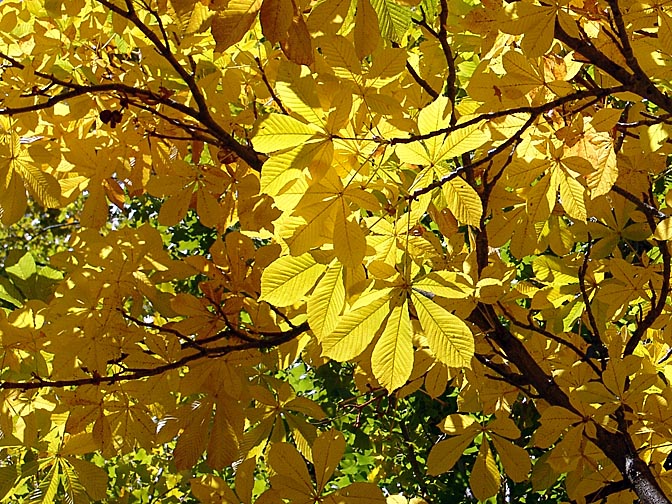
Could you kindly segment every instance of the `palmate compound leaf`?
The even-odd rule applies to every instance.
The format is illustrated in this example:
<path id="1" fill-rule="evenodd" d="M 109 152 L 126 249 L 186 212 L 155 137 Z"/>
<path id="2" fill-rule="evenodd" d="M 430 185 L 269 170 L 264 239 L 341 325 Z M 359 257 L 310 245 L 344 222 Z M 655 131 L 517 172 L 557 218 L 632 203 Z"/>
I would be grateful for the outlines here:
<path id="1" fill-rule="evenodd" d="M 285 256 L 276 260 L 267 267 L 262 275 L 261 294 L 261 299 L 275 306 L 282 307 L 289 306 L 299 301 L 313 286 L 325 269 L 325 265 L 317 263 L 308 252 L 297 257 L 291 256 Z"/>
<path id="2" fill-rule="evenodd" d="M 406 302 L 393 307 L 384 329 L 374 348 L 371 359 L 372 370 L 375 376 L 382 386 L 391 391 L 398 389 L 406 383 L 412 371 L 414 358 L 412 341 L 413 331 L 408 309 L 408 304 Z"/>
<path id="3" fill-rule="evenodd" d="M 471 368 L 471 360 L 474 354 L 474 340 L 472 332 L 462 320 L 425 296 L 413 291 L 412 296 L 412 301 L 431 350 L 437 359 L 450 367 Z"/>

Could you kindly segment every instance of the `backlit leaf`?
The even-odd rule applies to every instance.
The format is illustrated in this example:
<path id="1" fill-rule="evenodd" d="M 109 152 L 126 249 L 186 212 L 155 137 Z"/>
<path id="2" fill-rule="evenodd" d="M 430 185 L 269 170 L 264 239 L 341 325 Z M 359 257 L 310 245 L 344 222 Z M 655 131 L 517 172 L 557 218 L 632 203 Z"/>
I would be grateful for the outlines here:
<path id="1" fill-rule="evenodd" d="M 470 367 L 474 351 L 474 341 L 472 333 L 463 321 L 445 309 L 424 296 L 413 292 L 412 297 L 413 303 L 424 332 L 428 340 L 432 353 L 443 363 L 452 367 Z"/>
<path id="2" fill-rule="evenodd" d="M 263 120 L 262 120 L 254 137 L 253 142 L 254 147 L 261 152 L 271 152 L 297 146 L 310 140 L 319 130 L 313 126 L 299 121 L 289 116 L 277 114 L 271 114 Z"/>
<path id="3" fill-rule="evenodd" d="M 481 445 L 478 455 L 475 462 L 469 479 L 470 487 L 476 498 L 482 501 L 498 493 L 500 485 L 500 474 L 493 455 L 489 447 L 488 443 L 484 440 Z"/>
<path id="4" fill-rule="evenodd" d="M 408 310 L 408 305 L 404 303 L 393 307 L 384 329 L 375 346 L 371 359 L 373 373 L 381 384 L 390 391 L 394 391 L 404 385 L 410 376 L 413 366 L 413 349 L 412 338 L 413 332 Z"/>
<path id="5" fill-rule="evenodd" d="M 265 269 L 262 278 L 262 290 L 261 299 L 276 306 L 289 306 L 299 301 L 308 291 L 314 287 L 316 281 L 325 269 L 324 265 L 317 263 L 311 255 L 307 253 L 298 257 L 290 256 L 285 256 L 278 259 Z"/>
<path id="6" fill-rule="evenodd" d="M 375 291 L 359 300 L 358 307 L 351 311 L 347 311 L 343 314 L 339 323 L 334 331 L 323 338 L 321 342 L 324 355 L 336 360 L 343 361 L 353 358 L 362 353 L 373 339 L 380 328 L 389 311 L 388 303 L 390 292 L 388 288 L 379 291 Z"/>

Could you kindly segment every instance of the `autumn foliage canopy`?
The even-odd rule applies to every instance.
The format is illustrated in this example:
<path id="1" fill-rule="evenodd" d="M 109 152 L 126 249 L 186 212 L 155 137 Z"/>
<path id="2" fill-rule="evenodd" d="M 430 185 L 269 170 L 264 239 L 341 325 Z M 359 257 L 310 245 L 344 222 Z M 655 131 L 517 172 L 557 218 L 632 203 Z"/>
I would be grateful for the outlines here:
<path id="1" fill-rule="evenodd" d="M 667 503 L 672 496 L 672 310 L 670 299 L 672 220 L 672 2 L 668 0 L 213 0 L 4 0 L 0 5 L 0 212 L 3 270 L 0 274 L 0 495 L 10 502 L 158 502 L 259 503 L 552 502 Z"/>

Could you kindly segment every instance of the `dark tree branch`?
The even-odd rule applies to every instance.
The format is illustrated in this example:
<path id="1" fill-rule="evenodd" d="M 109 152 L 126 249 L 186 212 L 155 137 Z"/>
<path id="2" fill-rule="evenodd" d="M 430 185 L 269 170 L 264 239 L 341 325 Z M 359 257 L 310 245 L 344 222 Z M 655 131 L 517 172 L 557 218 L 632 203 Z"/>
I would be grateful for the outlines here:
<path id="1" fill-rule="evenodd" d="M 443 128 L 424 134 L 411 135 L 403 138 L 381 139 L 376 140 L 380 143 L 392 145 L 410 143 L 419 141 L 450 133 L 479 123 L 485 121 L 485 122 L 502 117 L 521 114 L 528 114 L 534 116 L 538 116 L 548 111 L 562 106 L 571 102 L 591 98 L 602 98 L 613 94 L 622 92 L 627 90 L 627 87 L 622 85 L 608 88 L 590 89 L 577 91 L 571 94 L 564 96 L 537 106 L 524 106 L 492 112 L 484 113 L 478 115 L 470 119 L 450 127 Z"/>
<path id="2" fill-rule="evenodd" d="M 456 85 L 456 72 L 455 59 L 452 50 L 448 41 L 447 27 L 448 11 L 448 0 L 440 0 L 439 25 L 438 39 L 447 62 L 448 70 L 448 76 L 446 82 L 446 90 L 447 96 L 451 104 L 451 113 L 449 121 L 450 128 L 455 126 L 457 119 L 455 107 L 456 105 L 456 96 L 457 92 Z"/>
<path id="3" fill-rule="evenodd" d="M 590 358 L 579 348 L 570 341 L 558 336 L 536 324 L 531 313 L 528 313 L 528 324 L 516 319 L 505 307 L 505 306 L 499 303 L 497 305 L 512 324 L 523 329 L 529 330 L 541 335 L 555 342 L 572 350 L 580 359 L 588 364 L 598 376 L 602 373 L 600 370 Z"/>
<path id="4" fill-rule="evenodd" d="M 260 74 L 265 85 L 270 94 L 272 99 L 276 104 L 279 108 L 283 114 L 288 115 L 289 113 L 276 93 L 269 81 L 259 58 L 260 57 L 254 57 L 255 61 L 260 72 Z"/>
<path id="5" fill-rule="evenodd" d="M 159 375 L 182 367 L 192 362 L 205 358 L 222 357 L 234 352 L 255 349 L 266 349 L 275 347 L 292 340 L 309 329 L 308 323 L 305 322 L 286 332 L 266 333 L 267 339 L 259 339 L 252 342 L 247 341 L 239 344 L 199 348 L 196 352 L 172 362 L 150 368 L 127 368 L 121 372 L 108 375 L 100 375 L 94 372 L 93 376 L 85 378 L 60 380 L 53 380 L 45 379 L 37 375 L 33 375 L 34 381 L 0 381 L 0 390 L 30 390 L 50 388 L 62 388 L 86 385 L 111 385 L 127 381 L 132 381 Z M 214 336 L 220 339 L 230 333 L 223 331 Z M 199 341 L 201 345 L 207 342 L 207 338 Z"/>
<path id="6" fill-rule="evenodd" d="M 565 31 L 556 19 L 555 28 L 555 38 L 557 39 L 582 56 L 588 61 L 624 85 L 630 91 L 650 101 L 668 113 L 672 113 L 672 99 L 661 92 L 641 70 L 630 73 L 624 68 L 613 61 L 600 51 L 590 42 L 574 38 Z"/>
<path id="7" fill-rule="evenodd" d="M 171 66 L 185 83 L 189 89 L 191 96 L 196 104 L 197 110 L 197 120 L 221 141 L 221 145 L 229 149 L 256 171 L 260 171 L 263 164 L 263 158 L 251 148 L 240 143 L 228 132 L 222 128 L 212 116 L 203 94 L 196 81 L 196 77 L 180 64 L 169 45 L 163 42 L 159 36 L 148 26 L 141 21 L 132 5 L 131 0 L 126 1 L 128 11 L 121 8 L 108 0 L 95 0 L 114 13 L 125 18 L 137 27 L 154 46 L 159 53 Z"/>
<path id="8" fill-rule="evenodd" d="M 596 343 L 601 345 L 602 341 L 601 337 L 592 308 L 585 284 L 585 279 L 588 268 L 592 246 L 592 238 L 589 233 L 587 245 L 587 249 L 584 255 L 582 263 L 578 270 L 578 274 L 579 286 L 583 301 L 587 313 L 592 334 Z"/>

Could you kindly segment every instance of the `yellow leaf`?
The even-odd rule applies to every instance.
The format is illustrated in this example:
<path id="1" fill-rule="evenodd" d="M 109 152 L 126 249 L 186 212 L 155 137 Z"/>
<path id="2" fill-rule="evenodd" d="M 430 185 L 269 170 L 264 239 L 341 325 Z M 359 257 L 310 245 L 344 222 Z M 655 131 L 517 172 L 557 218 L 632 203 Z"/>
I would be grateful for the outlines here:
<path id="1" fill-rule="evenodd" d="M 325 265 L 317 263 L 308 252 L 298 257 L 290 256 L 281 257 L 273 262 L 263 271 L 262 278 L 261 295 L 260 299 L 278 307 L 289 306 L 298 302 L 314 286 L 316 281 L 325 269 Z"/>
<path id="2" fill-rule="evenodd" d="M 375 336 L 389 312 L 388 302 L 390 298 L 390 288 L 372 292 L 358 300 L 358 307 L 350 311 L 346 311 L 341 318 L 340 322 L 333 333 L 323 338 L 322 342 L 323 355 L 339 361 L 344 361 L 352 359 L 362 353 Z"/>
<path id="3" fill-rule="evenodd" d="M 447 416 L 439 426 L 444 433 L 451 435 L 460 435 L 465 433 L 474 429 L 476 421 L 471 415 L 455 413 Z"/>
<path id="4" fill-rule="evenodd" d="M 370 0 L 357 0 L 357 8 L 354 32 L 354 40 L 356 53 L 360 60 L 374 52 L 379 43 L 380 35 L 377 14 L 371 5 Z"/>
<path id="5" fill-rule="evenodd" d="M 361 74 L 361 66 L 353 45 L 349 40 L 341 36 L 335 36 L 331 37 L 322 37 L 319 42 L 323 54 L 328 63 L 335 69 L 345 69 L 345 72 L 342 71 L 336 74 L 341 77 L 356 81 L 356 74 Z"/>
<path id="6" fill-rule="evenodd" d="M 418 129 L 421 134 L 427 134 L 445 128 L 448 124 L 452 106 L 449 100 L 446 96 L 440 96 L 421 110 L 418 116 Z M 441 159 L 441 153 L 444 149 L 446 139 L 445 135 L 437 135 L 423 141 L 428 153 L 430 159 L 435 163 Z"/>
<path id="7" fill-rule="evenodd" d="M 90 462 L 79 458 L 69 457 L 68 462 L 74 469 L 83 485 L 89 497 L 94 500 L 104 500 L 107 496 L 107 490 L 108 476 L 105 470 Z"/>
<path id="8" fill-rule="evenodd" d="M 471 360 L 474 354 L 474 341 L 472 333 L 463 321 L 426 297 L 413 292 L 412 297 L 414 306 L 431 350 L 438 360 L 451 367 L 471 367 Z"/>
<path id="9" fill-rule="evenodd" d="M 587 215 L 584 196 L 585 192 L 584 186 L 574 178 L 560 170 L 557 169 L 553 171 L 553 175 L 557 177 L 557 182 L 559 186 L 560 195 L 560 199 L 563 207 L 569 216 L 580 221 L 585 222 Z"/>
<path id="10" fill-rule="evenodd" d="M 468 297 L 474 293 L 474 288 L 469 277 L 460 272 L 446 271 L 434 271 L 417 281 L 413 282 L 413 288 L 418 290 L 426 295 L 430 294 L 449 299 L 463 299 Z"/>
<path id="11" fill-rule="evenodd" d="M 461 155 L 474 150 L 485 144 L 490 139 L 489 135 L 482 122 L 470 126 L 458 129 L 448 134 L 442 143 L 442 147 L 438 152 L 435 161 L 436 162 L 461 156 Z"/>
<path id="12" fill-rule="evenodd" d="M 291 61 L 299 65 L 313 65 L 314 59 L 311 37 L 304 19 L 300 11 L 295 11 L 292 21 L 289 27 L 287 37 L 281 40 L 281 48 L 286 57 Z"/>
<path id="13" fill-rule="evenodd" d="M 433 398 L 437 398 L 445 392 L 450 376 L 448 372 L 448 367 L 439 362 L 436 362 L 425 376 L 424 383 L 424 388 L 428 395 Z"/>
<path id="14" fill-rule="evenodd" d="M 672 218 L 666 218 L 659 222 L 656 227 L 653 237 L 658 240 L 668 241 L 668 240 L 672 239 Z"/>
<path id="15" fill-rule="evenodd" d="M 475 429 L 463 435 L 452 437 L 442 441 L 433 446 L 427 459 L 427 473 L 435 476 L 449 471 L 458 461 L 466 449 L 472 442 L 474 438 L 479 431 Z"/>
<path id="16" fill-rule="evenodd" d="M 256 458 L 250 458 L 239 464 L 236 468 L 235 485 L 236 493 L 242 503 L 251 503 L 255 481 Z"/>
<path id="17" fill-rule="evenodd" d="M 609 132 L 617 123 L 623 113 L 623 109 L 617 109 L 606 107 L 597 111 L 592 117 L 590 123 L 591 127 L 600 132 Z"/>
<path id="18" fill-rule="evenodd" d="M 390 393 L 404 385 L 410 376 L 413 366 L 413 346 L 412 339 L 413 331 L 408 311 L 408 306 L 406 302 L 393 308 L 385 327 L 373 351 L 371 359 L 371 365 L 374 375 L 383 387 L 385 387 Z"/>
<path id="19" fill-rule="evenodd" d="M 307 21 L 307 25 L 311 33 L 320 34 L 320 33 L 333 35 L 340 29 L 344 21 L 347 17 L 349 8 L 351 4 L 351 0 L 323 0 L 318 2 L 312 8 Z"/>
<path id="20" fill-rule="evenodd" d="M 338 489 L 334 493 L 329 495 L 328 499 L 333 497 L 333 500 L 325 500 L 325 504 L 386 504 L 386 500 L 382 493 L 381 489 L 374 483 L 360 482 L 355 482 L 343 488 Z"/>
<path id="21" fill-rule="evenodd" d="M 496 463 L 488 444 L 485 438 L 481 445 L 477 458 L 475 462 L 469 479 L 470 487 L 475 497 L 480 501 L 484 500 L 495 495 L 499 491 L 500 485 L 500 474 Z"/>
<path id="22" fill-rule="evenodd" d="M 217 227 L 223 217 L 223 213 L 216 196 L 204 189 L 197 190 L 196 201 L 196 210 L 198 214 L 200 222 L 205 226 L 213 228 Z"/>
<path id="23" fill-rule="evenodd" d="M 345 451 L 346 445 L 345 438 L 341 432 L 331 429 L 320 434 L 313 444 L 312 449 L 314 467 L 318 493 L 321 493 L 338 465 Z"/>
<path id="24" fill-rule="evenodd" d="M 299 115 L 309 123 L 322 127 L 326 127 L 326 122 L 325 115 L 320 103 L 316 90 L 316 84 L 311 80 L 306 80 L 306 78 L 300 78 L 296 74 L 290 70 L 286 72 L 288 75 L 281 74 L 281 77 L 288 80 L 280 80 L 276 83 L 277 93 L 285 107 L 289 109 L 290 111 Z M 281 71 L 286 67 L 282 66 Z"/>
<path id="25" fill-rule="evenodd" d="M 260 152 L 266 153 L 285 149 L 295 147 L 308 141 L 316 134 L 320 131 L 317 127 L 302 122 L 292 117 L 279 114 L 271 114 L 260 122 L 256 134 L 253 139 L 254 148 Z"/>
<path id="26" fill-rule="evenodd" d="M 212 26 L 211 31 L 216 43 L 215 51 L 222 52 L 242 39 L 245 34 L 249 31 L 261 6 L 261 0 L 230 0 L 226 8 L 222 11 L 217 12 L 212 21 Z"/>
<path id="27" fill-rule="evenodd" d="M 462 178 L 458 176 L 444 184 L 442 189 L 446 204 L 457 220 L 466 224 L 476 227 L 480 227 L 480 222 L 483 211 L 482 204 L 479 196 L 473 188 Z"/>
<path id="28" fill-rule="evenodd" d="M 192 494 L 203 504 L 239 504 L 240 500 L 223 479 L 213 475 L 204 475 L 199 478 L 192 478 L 189 480 Z"/>
<path id="29" fill-rule="evenodd" d="M 497 435 L 492 435 L 491 439 L 497 452 L 505 472 L 513 481 L 518 482 L 527 481 L 531 467 L 530 457 L 526 450 Z"/>
<path id="30" fill-rule="evenodd" d="M 239 434 L 242 438 L 242 418 L 239 418 L 241 427 L 240 433 L 235 427 L 236 419 L 239 415 L 236 404 L 230 404 L 226 401 L 221 399 L 217 401 L 207 448 L 207 455 L 206 460 L 209 466 L 214 469 L 221 469 L 232 464 L 238 460 L 239 438 Z"/>
<path id="31" fill-rule="evenodd" d="M 345 290 L 343 278 L 343 266 L 337 262 L 330 267 L 322 278 L 318 283 L 314 291 L 308 301 L 307 311 L 308 319 L 311 329 L 316 336 L 320 339 L 329 334 L 335 329 L 338 323 L 340 314 L 343 309 L 345 302 Z"/>
<path id="32" fill-rule="evenodd" d="M 61 191 L 60 186 L 56 179 L 50 174 L 43 171 L 40 167 L 28 162 L 17 163 L 15 165 L 21 174 L 26 187 L 31 194 L 41 205 L 47 207 L 54 208 L 59 207 Z"/>
<path id="33" fill-rule="evenodd" d="M 660 49 L 664 51 L 668 54 L 672 53 L 672 16 L 665 12 L 661 9 L 658 13 L 660 21 L 659 25 L 658 34 L 658 38 L 660 45 Z"/>
<path id="34" fill-rule="evenodd" d="M 292 502 L 302 503 L 303 502 L 313 502 L 311 496 L 314 492 L 312 480 L 303 459 L 297 450 L 290 444 L 283 442 L 273 443 L 268 453 L 267 461 L 275 472 L 275 476 L 271 477 L 271 484 L 273 488 L 280 491 L 283 497 L 288 499 Z"/>
<path id="35" fill-rule="evenodd" d="M 487 427 L 490 431 L 495 433 L 500 436 L 510 439 L 515 439 L 521 436 L 520 431 L 513 421 L 513 420 L 507 417 L 497 417 L 488 423 Z"/>
<path id="36" fill-rule="evenodd" d="M 382 37 L 396 42 L 400 42 L 402 37 L 406 30 L 410 21 L 411 13 L 410 9 L 403 6 L 392 0 L 373 0 L 371 3 L 378 16 L 380 31 Z"/>
<path id="37" fill-rule="evenodd" d="M 24 185 L 20 177 L 12 169 L 6 176 L 3 168 L 0 172 L 0 179 L 3 183 L 0 189 L 0 218 L 3 224 L 8 225 L 12 224 L 19 220 L 24 214 L 27 204 L 27 200 Z"/>
<path id="38" fill-rule="evenodd" d="M 208 438 L 208 425 L 210 420 L 212 409 L 212 403 L 194 403 L 192 410 L 185 420 L 186 424 L 176 443 L 173 454 L 175 465 L 178 470 L 186 469 L 193 467 L 206 449 Z"/>
<path id="39" fill-rule="evenodd" d="M 557 406 L 550 406 L 543 411 L 540 420 L 541 426 L 534 432 L 534 446 L 542 448 L 548 448 L 558 439 L 568 426 L 581 421 L 581 417 L 569 411 L 565 408 Z"/>
<path id="40" fill-rule="evenodd" d="M 548 457 L 547 461 L 555 472 L 563 473 L 572 471 L 578 464 L 582 458 L 581 454 L 585 446 L 582 441 L 584 434 L 584 430 L 582 425 L 577 425 L 564 434 L 563 439 L 553 448 Z"/>
<path id="41" fill-rule="evenodd" d="M 529 57 L 532 58 L 540 56 L 546 53 L 550 47 L 554 37 L 554 24 L 556 16 L 556 5 L 542 6 L 520 2 L 515 4 L 509 4 L 506 9 L 509 16 L 510 20 L 502 23 L 499 27 L 503 32 L 513 34 L 520 34 L 525 35 L 521 44 L 522 51 Z"/>
<path id="42" fill-rule="evenodd" d="M 193 193 L 193 185 L 189 185 L 172 195 L 162 203 L 158 218 L 160 224 L 167 226 L 173 226 L 177 224 L 183 219 L 187 212 L 190 204 Z M 102 194 L 98 198 L 105 198 Z"/>
<path id="43" fill-rule="evenodd" d="M 665 144 L 670 136 L 670 128 L 664 124 L 658 123 L 650 126 L 646 129 L 646 133 L 640 136 L 641 143 L 646 152 L 657 152 Z"/>
<path id="44" fill-rule="evenodd" d="M 593 165 L 596 170 L 592 173 L 588 174 L 586 178 L 587 185 L 590 190 L 591 200 L 599 196 L 607 194 L 616 182 L 619 173 L 616 154 L 613 145 L 613 141 L 609 135 L 604 139 L 591 142 L 596 151 L 596 155 L 597 163 Z"/>
<path id="45" fill-rule="evenodd" d="M 348 218 L 349 211 L 345 207 L 345 202 L 341 198 L 341 205 L 338 206 L 333 235 L 334 251 L 339 261 L 345 266 L 352 268 L 361 266 L 363 260 L 366 252 L 366 241 L 364 233 L 357 222 Z"/>
<path id="46" fill-rule="evenodd" d="M 294 8 L 291 0 L 263 0 L 263 4 L 260 11 L 260 19 L 263 35 L 271 42 L 275 44 L 286 37 L 294 15 Z"/>

